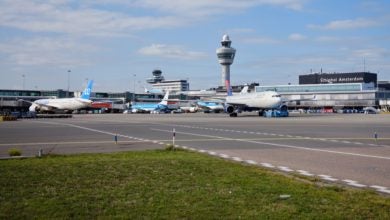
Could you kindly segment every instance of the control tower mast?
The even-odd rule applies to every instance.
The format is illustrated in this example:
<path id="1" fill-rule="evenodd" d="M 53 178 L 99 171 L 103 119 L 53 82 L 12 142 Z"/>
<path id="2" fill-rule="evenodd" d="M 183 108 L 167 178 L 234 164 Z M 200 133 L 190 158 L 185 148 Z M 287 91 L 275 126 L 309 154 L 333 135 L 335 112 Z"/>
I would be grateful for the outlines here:
<path id="1" fill-rule="evenodd" d="M 218 48 L 216 51 L 218 58 L 219 63 L 222 65 L 222 84 L 223 88 L 226 88 L 228 92 L 230 88 L 230 66 L 233 62 L 235 55 L 236 50 L 235 49 L 231 47 L 231 40 L 230 40 L 228 35 L 224 34 L 221 43 L 222 47 Z"/>

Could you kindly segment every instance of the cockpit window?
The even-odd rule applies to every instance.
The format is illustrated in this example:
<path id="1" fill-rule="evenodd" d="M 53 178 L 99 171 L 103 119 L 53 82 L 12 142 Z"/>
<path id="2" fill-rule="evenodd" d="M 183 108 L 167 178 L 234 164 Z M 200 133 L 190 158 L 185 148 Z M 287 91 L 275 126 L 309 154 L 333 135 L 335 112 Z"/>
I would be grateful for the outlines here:
<path id="1" fill-rule="evenodd" d="M 279 95 L 272 95 L 272 97 L 282 97 Z"/>

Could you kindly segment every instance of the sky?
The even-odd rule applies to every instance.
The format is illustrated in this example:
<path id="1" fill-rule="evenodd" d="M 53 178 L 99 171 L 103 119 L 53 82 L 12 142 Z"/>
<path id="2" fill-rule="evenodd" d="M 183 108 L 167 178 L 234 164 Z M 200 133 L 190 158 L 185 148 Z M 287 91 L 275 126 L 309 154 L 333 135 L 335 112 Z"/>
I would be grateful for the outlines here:
<path id="1" fill-rule="evenodd" d="M 153 69 L 161 69 L 166 79 L 187 79 L 190 83 L 190 89 L 206 89 L 220 85 L 221 77 L 221 69 L 216 56 L 216 51 L 224 34 L 228 34 L 237 52 L 231 70 L 231 85 L 255 82 L 266 85 L 298 84 L 298 75 L 323 71 L 323 73 L 368 71 L 378 73 L 378 80 L 390 80 L 390 0 L 346 0 L 340 1 L 316 0 L 139 0 L 0 0 L 0 89 L 15 89 L 44 90 L 59 89 L 81 91 L 89 78 L 95 81 L 94 91 L 105 92 L 144 91 L 143 86 L 150 87 L 145 80 L 152 76 Z"/>

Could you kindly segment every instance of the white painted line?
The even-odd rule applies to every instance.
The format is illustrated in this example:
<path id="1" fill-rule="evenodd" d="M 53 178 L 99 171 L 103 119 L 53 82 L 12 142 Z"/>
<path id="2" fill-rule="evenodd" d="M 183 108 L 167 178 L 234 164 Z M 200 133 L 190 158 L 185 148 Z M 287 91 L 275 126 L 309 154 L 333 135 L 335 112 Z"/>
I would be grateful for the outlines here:
<path id="1" fill-rule="evenodd" d="M 157 144 L 164 145 L 164 143 L 162 142 L 160 142 Z"/>
<path id="2" fill-rule="evenodd" d="M 348 141 L 342 141 L 342 143 L 350 144 L 352 142 Z"/>
<path id="3" fill-rule="evenodd" d="M 363 184 L 359 184 L 357 181 L 346 179 L 347 180 L 342 180 L 347 183 L 347 185 L 358 187 L 360 188 L 367 187 L 367 186 Z"/>
<path id="4" fill-rule="evenodd" d="M 271 165 L 273 164 L 267 163 L 261 163 L 262 166 L 269 168 L 275 168 L 275 166 Z"/>
<path id="5" fill-rule="evenodd" d="M 354 142 L 354 144 L 361 145 L 363 145 L 363 143 L 358 142 Z"/>
<path id="6" fill-rule="evenodd" d="M 324 141 L 328 141 L 325 139 L 320 138 L 319 140 Z"/>
<path id="7" fill-rule="evenodd" d="M 378 146 L 375 144 L 367 144 L 370 146 Z"/>
<path id="8" fill-rule="evenodd" d="M 198 150 L 198 152 L 203 153 L 207 152 L 206 151 L 201 149 L 202 150 Z"/>
<path id="9" fill-rule="evenodd" d="M 157 144 L 159 142 L 157 141 L 153 141 L 153 143 Z"/>
<path id="10" fill-rule="evenodd" d="M 249 164 L 255 165 L 258 163 L 252 160 L 245 160 L 245 162 Z"/>
<path id="11" fill-rule="evenodd" d="M 242 162 L 244 160 L 239 157 L 232 157 L 233 160 L 238 162 Z"/>
<path id="12" fill-rule="evenodd" d="M 357 183 L 347 183 L 348 185 L 357 187 L 361 188 L 368 187 L 366 185 Z"/>
<path id="13" fill-rule="evenodd" d="M 219 154 L 220 158 L 221 157 L 226 159 L 231 157 L 225 154 Z"/>
<path id="14" fill-rule="evenodd" d="M 211 151 L 209 151 L 208 154 L 212 155 L 216 155 L 218 153 Z"/>
<path id="15" fill-rule="evenodd" d="M 371 185 L 370 188 L 374 188 L 380 190 L 385 190 L 388 188 L 386 187 L 375 185 Z"/>
<path id="16" fill-rule="evenodd" d="M 320 149 L 316 148 L 302 147 L 291 145 L 274 143 L 258 141 L 247 140 L 243 139 L 237 139 L 225 137 L 210 135 L 199 134 L 183 132 L 175 132 L 177 133 L 195 136 L 208 137 L 216 138 L 224 140 L 231 140 L 239 142 L 251 143 L 258 144 L 274 146 L 289 148 L 303 150 L 311 151 L 322 152 L 337 154 L 353 156 L 365 157 L 372 158 L 383 159 L 390 160 L 390 157 L 379 156 L 373 155 L 362 154 L 345 152 L 339 151 L 328 150 Z M 171 130 L 156 129 L 152 128 L 150 129 L 153 130 L 172 133 L 171 132 Z M 312 139 L 308 137 L 307 137 L 306 139 Z"/>
<path id="17" fill-rule="evenodd" d="M 309 176 L 313 176 L 315 175 L 308 172 L 309 171 L 301 170 L 297 170 L 297 172 L 298 172 L 302 175 Z"/>
<path id="18" fill-rule="evenodd" d="M 189 150 L 193 151 L 197 151 L 196 150 L 195 148 L 189 148 Z"/>
<path id="19" fill-rule="evenodd" d="M 292 137 L 294 136 L 288 135 L 286 136 L 288 137 Z"/>
<path id="20" fill-rule="evenodd" d="M 287 167 L 283 166 L 278 166 L 279 169 L 286 172 L 290 172 L 295 171 Z"/>
<path id="21" fill-rule="evenodd" d="M 183 149 L 188 149 L 188 147 L 186 146 L 182 146 Z"/>
<path id="22" fill-rule="evenodd" d="M 380 189 L 376 191 L 380 192 L 390 194 L 390 190 L 382 189 Z"/>
<path id="23" fill-rule="evenodd" d="M 334 182 L 339 180 L 328 175 L 319 175 L 317 176 L 321 177 L 321 179 L 330 181 Z"/>

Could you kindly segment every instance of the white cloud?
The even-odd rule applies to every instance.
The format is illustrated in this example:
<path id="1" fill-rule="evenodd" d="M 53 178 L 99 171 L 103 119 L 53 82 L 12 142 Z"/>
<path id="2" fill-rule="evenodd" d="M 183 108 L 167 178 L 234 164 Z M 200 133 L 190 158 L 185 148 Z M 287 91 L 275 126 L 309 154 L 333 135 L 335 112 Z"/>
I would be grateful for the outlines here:
<path id="1" fill-rule="evenodd" d="M 364 28 L 368 28 L 377 26 L 381 25 L 381 22 L 375 20 L 363 18 L 359 18 L 352 20 L 353 19 L 342 20 L 338 20 L 332 21 L 327 24 L 323 25 L 314 25 L 312 24 L 307 26 L 310 28 L 316 29 L 333 30 L 355 29 Z"/>
<path id="2" fill-rule="evenodd" d="M 221 13 L 232 13 L 252 7 L 268 5 L 288 8 L 294 10 L 299 10 L 303 9 L 304 3 L 308 0 L 239 0 L 241 1 L 233 0 L 198 0 L 194 1 L 186 0 L 174 0 L 176 1 L 168 0 L 135 0 L 134 4 L 149 8 L 153 8 L 170 13 L 190 15 L 209 15 Z"/>
<path id="3" fill-rule="evenodd" d="M 243 44 L 244 43 L 253 44 L 276 44 L 280 43 L 280 41 L 272 38 L 266 37 L 250 37 L 242 39 Z"/>
<path id="4" fill-rule="evenodd" d="M 34 32 L 50 32 L 72 34 L 108 36 L 123 35 L 128 35 L 133 31 L 147 29 L 176 27 L 186 23 L 185 19 L 178 19 L 172 16 L 163 16 L 159 17 L 147 16 L 130 16 L 124 13 L 100 9 L 88 8 L 71 8 L 69 1 L 66 5 L 63 1 L 59 3 L 54 1 L 44 3 L 35 1 L 22 1 L 15 0 L 11 1 L 4 1 L 0 2 L 0 26 L 11 27 Z"/>
<path id="5" fill-rule="evenodd" d="M 149 46 L 139 49 L 138 52 L 143 55 L 150 56 L 156 56 L 166 58 L 172 58 L 186 60 L 198 59 L 206 57 L 206 54 L 201 52 L 191 51 L 186 49 L 182 46 L 176 45 L 154 44 L 151 44 L 153 45 Z"/>
<path id="6" fill-rule="evenodd" d="M 34 0 L 29 1 L 19 0 L 2 0 L 0 3 L 0 26 L 9 27 L 35 32 L 50 32 L 71 34 L 92 35 L 105 36 L 128 35 L 135 31 L 162 28 L 169 28 L 183 26 L 202 20 L 212 15 L 236 12 L 237 13 L 249 8 L 264 5 L 271 5 L 290 8 L 296 10 L 302 8 L 305 0 L 244 0 L 240 1 L 232 0 L 199 0 L 195 1 L 183 0 L 134 0 L 130 1 L 122 0 L 97 0 L 93 1 L 89 0 L 81 2 L 70 0 L 52 0 L 48 1 Z M 132 11 L 145 9 L 165 13 L 162 15 L 158 13 L 153 16 L 132 15 Z M 101 7 L 102 6 L 117 5 L 124 6 L 122 10 L 113 10 L 108 7 Z"/>
<path id="7" fill-rule="evenodd" d="M 353 56 L 363 58 L 384 58 L 389 56 L 390 52 L 384 48 L 367 48 L 365 49 L 357 49 L 352 51 Z"/>
<path id="8" fill-rule="evenodd" d="M 88 60 L 84 55 L 97 51 L 99 49 L 94 46 L 74 41 L 74 40 L 62 38 L 55 39 L 54 38 L 46 38 L 17 39 L 2 43 L 0 43 L 0 54 L 4 54 L 7 63 L 24 66 L 48 65 L 51 66 L 82 66 L 90 64 Z"/>
<path id="9" fill-rule="evenodd" d="M 288 38 L 289 40 L 296 41 L 301 41 L 307 39 L 307 37 L 298 33 L 292 33 L 294 34 L 290 34 Z"/>

